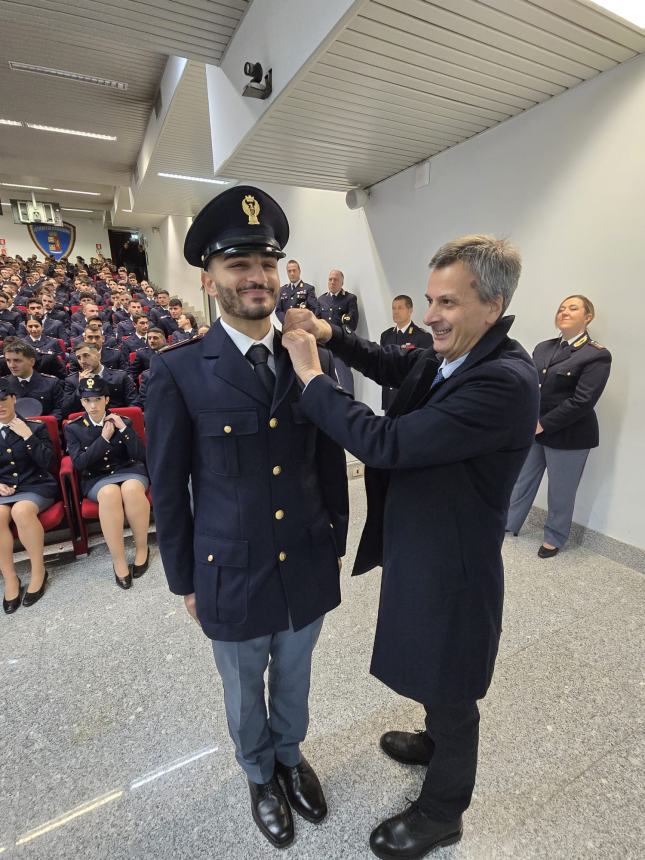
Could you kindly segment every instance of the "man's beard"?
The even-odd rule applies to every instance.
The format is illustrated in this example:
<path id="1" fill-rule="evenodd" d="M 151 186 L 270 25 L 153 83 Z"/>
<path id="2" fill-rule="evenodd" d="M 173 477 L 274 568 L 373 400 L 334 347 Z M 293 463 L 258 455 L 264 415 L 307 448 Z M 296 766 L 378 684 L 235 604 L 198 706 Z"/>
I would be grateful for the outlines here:
<path id="1" fill-rule="evenodd" d="M 233 289 L 224 288 L 219 284 L 216 283 L 218 296 L 218 301 L 222 309 L 231 316 L 249 320 L 258 320 L 268 318 L 275 308 L 275 296 L 273 292 L 261 286 L 249 287 L 248 289 L 253 288 L 266 290 L 267 297 L 271 299 L 271 306 L 268 310 L 266 305 L 260 304 L 248 306 L 244 306 L 237 291 Z"/>

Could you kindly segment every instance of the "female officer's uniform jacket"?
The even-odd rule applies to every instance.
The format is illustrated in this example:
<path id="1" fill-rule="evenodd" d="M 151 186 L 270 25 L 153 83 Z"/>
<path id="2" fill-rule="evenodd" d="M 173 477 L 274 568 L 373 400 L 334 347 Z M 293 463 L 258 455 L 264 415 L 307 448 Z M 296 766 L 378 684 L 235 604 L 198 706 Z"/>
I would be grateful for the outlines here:
<path id="1" fill-rule="evenodd" d="M 47 498 L 56 499 L 59 494 L 58 483 L 50 472 L 54 455 L 53 448 L 46 426 L 41 422 L 33 420 L 24 421 L 32 431 L 32 436 L 26 440 L 17 434 L 7 426 L 3 426 L 4 438 L 0 430 L 0 483 L 16 487 L 16 492 L 33 492 Z"/>
<path id="2" fill-rule="evenodd" d="M 544 432 L 537 435 L 535 441 L 548 447 L 567 450 L 573 450 L 597 447 L 599 443 L 598 423 L 594 408 L 604 389 L 609 376 L 612 358 L 609 350 L 591 339 L 586 332 L 571 345 L 560 338 L 551 339 L 538 344 L 533 353 L 533 358 L 539 377 L 541 395 L 539 420 Z"/>
<path id="3" fill-rule="evenodd" d="M 145 449 L 143 443 L 127 418 L 123 418 L 127 428 L 123 431 L 116 430 L 110 440 L 106 441 L 102 436 L 102 426 L 95 426 L 85 413 L 64 426 L 64 431 L 68 450 L 75 468 L 80 473 L 82 494 L 86 496 L 97 481 L 120 472 L 132 473 L 147 477 L 147 471 L 145 465 Z"/>

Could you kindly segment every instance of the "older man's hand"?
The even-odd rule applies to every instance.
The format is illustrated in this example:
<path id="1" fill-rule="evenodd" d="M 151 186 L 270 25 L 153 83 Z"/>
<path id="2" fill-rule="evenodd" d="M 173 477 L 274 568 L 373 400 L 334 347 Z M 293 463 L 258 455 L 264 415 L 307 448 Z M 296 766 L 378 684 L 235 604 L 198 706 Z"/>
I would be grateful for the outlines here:
<path id="1" fill-rule="evenodd" d="M 286 311 L 283 327 L 283 332 L 288 332 L 297 329 L 307 332 L 314 336 L 317 342 L 323 344 L 330 340 L 332 333 L 331 325 L 325 321 L 317 318 L 310 310 L 301 308 L 292 308 Z"/>
<path id="2" fill-rule="evenodd" d="M 305 385 L 313 378 L 323 373 L 320 363 L 315 339 L 313 335 L 300 329 L 295 329 L 285 333 L 282 338 L 282 346 L 288 350 L 295 373 Z"/>

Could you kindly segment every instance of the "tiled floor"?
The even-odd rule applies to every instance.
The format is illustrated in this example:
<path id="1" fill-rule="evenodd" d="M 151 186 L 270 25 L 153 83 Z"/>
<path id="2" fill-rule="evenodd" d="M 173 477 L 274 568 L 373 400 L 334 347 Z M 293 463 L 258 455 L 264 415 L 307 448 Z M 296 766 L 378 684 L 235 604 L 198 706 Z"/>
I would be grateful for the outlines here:
<path id="1" fill-rule="evenodd" d="M 276 856 L 328 860 L 372 857 L 366 842 L 371 828 L 417 794 L 423 772 L 398 765 L 378 751 L 378 738 L 385 729 L 421 727 L 421 708 L 391 692 L 367 674 L 380 580 L 377 572 L 354 579 L 344 576 L 344 604 L 327 618 L 315 656 L 310 732 L 304 752 L 323 780 L 331 812 L 325 824 L 317 828 L 296 818 L 297 840 L 287 853 L 274 851 L 261 837 L 250 819 L 247 786 L 234 761 L 209 643 L 167 589 L 156 550 L 151 570 L 128 593 L 116 589 L 106 549 L 100 548 L 86 561 L 52 569 L 52 585 L 39 605 L 0 618 L 0 741 L 0 857 L 99 860 L 126 858 L 232 860 Z M 576 546 L 549 561 L 536 558 L 541 535 L 534 524 L 522 536 L 506 540 L 507 596 L 503 642 L 493 685 L 482 707 L 479 778 L 462 842 L 432 856 L 446 858 L 633 858 L 645 856 L 643 777 L 645 758 L 643 733 L 645 577 L 630 567 Z M 352 548 L 356 545 L 365 502 L 361 480 L 352 482 Z"/>

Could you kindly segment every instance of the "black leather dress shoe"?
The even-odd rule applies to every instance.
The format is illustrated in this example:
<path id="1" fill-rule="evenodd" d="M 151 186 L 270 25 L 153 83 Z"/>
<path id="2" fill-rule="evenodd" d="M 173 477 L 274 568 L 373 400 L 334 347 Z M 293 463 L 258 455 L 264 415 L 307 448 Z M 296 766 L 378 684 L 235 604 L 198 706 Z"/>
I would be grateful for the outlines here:
<path id="1" fill-rule="evenodd" d="M 275 777 L 270 782 L 259 784 L 249 781 L 249 786 L 253 819 L 264 836 L 277 848 L 287 848 L 294 840 L 294 828 L 292 815 L 286 797 Z"/>
<path id="2" fill-rule="evenodd" d="M 432 820 L 415 803 L 398 815 L 384 821 L 370 835 L 370 847 L 374 854 L 383 860 L 418 860 L 434 849 L 456 843 L 461 839 L 463 829 L 461 817 L 453 821 L 445 822 Z"/>
<path id="3" fill-rule="evenodd" d="M 113 565 L 113 569 L 116 582 L 119 587 L 125 590 L 130 589 L 132 585 L 133 581 L 132 574 L 132 566 L 128 566 L 129 573 L 126 577 L 122 578 L 118 576 Z"/>
<path id="4" fill-rule="evenodd" d="M 538 557 L 543 558 L 549 558 L 553 557 L 558 554 L 560 548 L 555 548 L 551 549 L 541 545 L 537 553 Z"/>
<path id="5" fill-rule="evenodd" d="M 3 599 L 3 609 L 6 614 L 11 614 L 15 612 L 19 607 L 21 603 L 21 599 L 23 594 L 22 586 L 20 586 L 18 596 L 14 598 L 9 600 Z"/>
<path id="6" fill-rule="evenodd" d="M 23 607 L 30 607 L 40 600 L 40 598 L 44 595 L 48 578 L 48 572 L 45 571 L 44 579 L 40 588 L 35 592 L 25 591 L 22 602 Z"/>
<path id="7" fill-rule="evenodd" d="M 432 744 L 425 731 L 417 731 L 413 733 L 398 731 L 390 731 L 381 736 L 380 743 L 382 750 L 390 757 L 400 763 L 416 765 L 429 765 L 432 753 Z"/>
<path id="8" fill-rule="evenodd" d="M 142 565 L 132 564 L 132 578 L 139 578 L 148 570 L 150 558 L 150 548 L 148 547 L 146 560 Z"/>
<path id="9" fill-rule="evenodd" d="M 288 800 L 294 810 L 309 822 L 316 824 L 321 823 L 326 816 L 328 811 L 326 801 L 318 778 L 315 772 L 303 756 L 299 764 L 292 767 L 276 762 L 276 774 L 283 782 Z"/>

